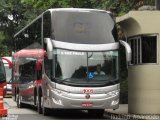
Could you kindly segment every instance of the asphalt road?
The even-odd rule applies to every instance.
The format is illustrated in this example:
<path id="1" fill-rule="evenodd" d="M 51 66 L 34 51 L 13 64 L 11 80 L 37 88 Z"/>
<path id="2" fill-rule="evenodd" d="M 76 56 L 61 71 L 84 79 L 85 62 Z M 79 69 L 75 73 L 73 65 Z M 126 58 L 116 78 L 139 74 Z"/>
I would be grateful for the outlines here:
<path id="1" fill-rule="evenodd" d="M 4 106 L 8 111 L 8 115 L 9 116 L 0 118 L 0 120 L 63 120 L 65 119 L 70 120 L 74 120 L 76 119 L 81 120 L 79 119 L 88 120 L 88 119 L 92 120 L 96 119 L 101 120 L 138 120 L 138 118 L 145 118 L 144 117 L 144 115 L 138 115 L 136 116 L 131 114 L 127 114 L 128 109 L 128 105 L 120 105 L 119 109 L 115 110 L 115 111 L 108 109 L 106 109 L 105 113 L 103 118 L 95 118 L 91 116 L 90 117 L 86 111 L 70 110 L 64 110 L 53 112 L 55 111 L 50 112 L 53 113 L 49 116 L 43 116 L 42 114 L 38 114 L 38 113 L 34 107 L 32 106 L 27 105 L 26 108 L 17 108 L 16 103 L 17 102 L 14 102 L 12 98 L 4 98 Z M 159 118 L 159 116 L 153 116 L 149 115 L 153 118 Z M 152 120 L 150 119 L 144 119 L 146 120 Z M 160 119 L 156 119 L 156 120 L 160 120 Z M 148 114 L 147 116 L 149 116 Z"/>
<path id="2" fill-rule="evenodd" d="M 104 118 L 93 118 L 93 117 L 88 115 L 86 111 L 66 110 L 56 111 L 54 114 L 54 112 L 49 116 L 43 116 L 42 114 L 38 114 L 36 110 L 36 109 L 31 106 L 28 105 L 27 108 L 18 108 L 16 107 L 16 103 L 11 99 L 13 98 L 5 98 L 4 101 L 4 105 L 6 109 L 7 107 L 8 111 L 8 116 L 6 117 L 2 117 L 2 120 L 60 120 L 67 119 L 69 120 L 74 119 L 72 120 L 77 119 L 87 119 L 85 120 L 92 119 L 105 120 L 110 119 L 110 115 L 109 117 L 107 113 L 104 114 Z"/>

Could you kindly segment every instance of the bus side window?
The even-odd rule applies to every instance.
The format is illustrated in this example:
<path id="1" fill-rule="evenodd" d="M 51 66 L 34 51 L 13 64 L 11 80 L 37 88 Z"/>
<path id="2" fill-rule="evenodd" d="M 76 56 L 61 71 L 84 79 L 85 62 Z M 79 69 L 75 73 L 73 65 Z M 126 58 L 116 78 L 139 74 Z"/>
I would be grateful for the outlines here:
<path id="1" fill-rule="evenodd" d="M 43 17 L 43 37 L 46 38 L 50 38 L 51 36 L 51 15 L 50 11 L 49 11 L 45 13 Z"/>

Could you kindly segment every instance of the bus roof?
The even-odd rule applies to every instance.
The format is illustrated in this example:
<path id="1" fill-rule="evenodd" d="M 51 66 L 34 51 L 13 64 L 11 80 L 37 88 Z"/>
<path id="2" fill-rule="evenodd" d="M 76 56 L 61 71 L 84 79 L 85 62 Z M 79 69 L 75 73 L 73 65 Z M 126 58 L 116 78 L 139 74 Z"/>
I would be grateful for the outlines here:
<path id="1" fill-rule="evenodd" d="M 13 54 L 14 57 L 30 57 L 39 58 L 43 58 L 45 54 L 45 51 L 41 49 L 23 49 Z"/>
<path id="2" fill-rule="evenodd" d="M 58 8 L 54 9 L 48 9 L 47 12 L 48 10 L 52 12 L 55 11 L 72 11 L 73 12 L 74 11 L 79 12 L 77 11 L 82 12 L 84 11 L 85 12 L 89 11 L 87 12 L 92 12 L 90 11 L 95 12 L 105 12 L 111 14 L 111 12 L 109 11 L 97 9 L 91 9 L 77 8 Z"/>

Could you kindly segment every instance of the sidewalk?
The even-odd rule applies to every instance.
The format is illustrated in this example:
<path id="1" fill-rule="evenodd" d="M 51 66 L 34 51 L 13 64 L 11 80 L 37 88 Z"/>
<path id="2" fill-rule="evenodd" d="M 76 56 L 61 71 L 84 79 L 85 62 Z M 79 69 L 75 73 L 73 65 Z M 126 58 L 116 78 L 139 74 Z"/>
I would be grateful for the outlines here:
<path id="1" fill-rule="evenodd" d="M 16 114 L 14 115 L 21 114 L 36 114 L 38 113 L 34 110 L 25 108 L 18 109 L 15 101 L 11 98 L 4 98 L 4 108 L 5 108 L 8 110 L 8 114 Z"/>
<path id="2" fill-rule="evenodd" d="M 110 115 L 111 119 L 112 120 L 121 120 L 119 119 L 126 120 L 160 120 L 160 115 L 157 115 L 153 114 L 155 115 L 150 114 L 146 114 L 142 115 L 143 114 L 139 115 L 141 114 L 129 114 L 128 111 L 128 104 L 120 104 L 118 109 L 116 110 L 108 109 L 104 110 Z"/>
<path id="3" fill-rule="evenodd" d="M 132 116 L 128 116 L 128 104 L 120 104 L 118 109 L 115 110 L 111 109 L 106 109 L 105 112 L 109 115 L 111 120 L 130 120 L 134 119 L 130 117 Z M 134 120 L 136 120 L 135 118 Z"/>
<path id="4" fill-rule="evenodd" d="M 12 100 L 14 99 L 11 98 L 4 98 L 4 106 L 6 109 L 15 108 L 16 108 L 16 102 Z"/>

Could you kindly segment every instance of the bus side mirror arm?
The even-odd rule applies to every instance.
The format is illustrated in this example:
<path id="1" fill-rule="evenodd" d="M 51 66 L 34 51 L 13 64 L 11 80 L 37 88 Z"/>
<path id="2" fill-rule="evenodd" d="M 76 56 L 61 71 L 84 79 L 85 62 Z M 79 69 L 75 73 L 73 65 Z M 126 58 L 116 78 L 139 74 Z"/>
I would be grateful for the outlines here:
<path id="1" fill-rule="evenodd" d="M 46 44 L 47 48 L 46 47 L 47 51 L 46 49 L 47 53 L 48 59 L 51 59 L 49 60 L 53 59 L 53 47 L 52 40 L 49 38 L 44 38 L 44 43 Z"/>
<path id="2" fill-rule="evenodd" d="M 130 45 L 126 42 L 122 40 L 119 40 L 121 45 L 123 45 L 125 47 L 126 55 L 126 61 L 128 62 L 132 61 L 131 60 L 132 53 Z"/>

